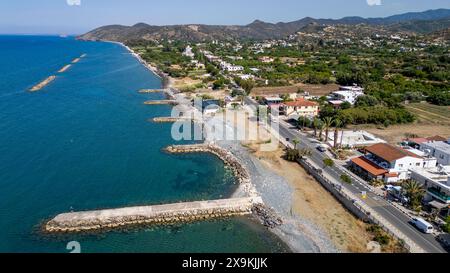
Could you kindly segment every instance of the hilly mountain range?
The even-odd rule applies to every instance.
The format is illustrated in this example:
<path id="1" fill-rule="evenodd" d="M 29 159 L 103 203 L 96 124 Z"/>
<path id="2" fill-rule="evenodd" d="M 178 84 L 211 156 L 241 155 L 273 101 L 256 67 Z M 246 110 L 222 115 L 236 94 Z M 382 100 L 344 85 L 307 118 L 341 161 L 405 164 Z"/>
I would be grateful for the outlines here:
<path id="1" fill-rule="evenodd" d="M 295 34 L 311 24 L 316 25 L 338 26 L 341 25 L 358 25 L 362 24 L 374 27 L 374 30 L 381 28 L 394 32 L 404 32 L 424 34 L 441 31 L 450 28 L 450 9 L 439 9 L 420 12 L 408 13 L 381 18 L 346 17 L 341 19 L 316 19 L 307 17 L 300 20 L 286 23 L 269 23 L 258 20 L 244 26 L 235 25 L 229 26 L 195 24 L 185 25 L 154 26 L 143 23 L 139 23 L 133 26 L 111 25 L 98 28 L 80 36 L 79 39 L 90 40 L 104 40 L 124 42 L 134 40 L 150 40 L 167 39 L 191 41 L 195 42 L 213 40 L 246 39 L 258 40 L 271 39 L 281 39 L 289 36 Z"/>

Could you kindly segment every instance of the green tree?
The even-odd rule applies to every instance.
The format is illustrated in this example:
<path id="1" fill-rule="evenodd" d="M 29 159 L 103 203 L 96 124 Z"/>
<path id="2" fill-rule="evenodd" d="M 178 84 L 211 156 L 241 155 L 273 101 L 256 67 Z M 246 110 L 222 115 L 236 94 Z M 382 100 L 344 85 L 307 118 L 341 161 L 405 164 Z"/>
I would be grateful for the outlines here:
<path id="1" fill-rule="evenodd" d="M 406 180 L 408 181 L 404 182 L 403 187 L 405 194 L 409 199 L 409 203 L 412 209 L 419 211 L 421 210 L 421 203 L 425 194 L 425 190 L 424 189 L 417 181 L 411 180 Z"/>
<path id="2" fill-rule="evenodd" d="M 342 177 L 340 177 L 342 181 L 348 184 L 352 184 L 352 180 L 351 179 L 348 175 L 344 174 L 342 175 L 340 176 Z"/>
<path id="3" fill-rule="evenodd" d="M 300 140 L 296 139 L 293 140 L 294 145 L 294 149 L 297 149 L 297 147 L 300 142 Z"/>
<path id="4" fill-rule="evenodd" d="M 288 148 L 286 151 L 286 155 L 285 156 L 286 160 L 293 162 L 297 161 L 301 157 L 300 153 L 298 149 L 292 149 Z"/>
<path id="5" fill-rule="evenodd" d="M 332 159 L 328 158 L 324 159 L 323 162 L 325 167 L 329 167 L 330 168 L 334 166 L 334 161 Z"/>
<path id="6" fill-rule="evenodd" d="M 446 222 L 443 228 L 445 232 L 450 233 L 450 216 L 447 216 L 445 222 Z"/>
<path id="7" fill-rule="evenodd" d="M 320 129 L 319 136 L 319 141 L 323 141 L 323 132 L 325 128 L 325 123 L 321 121 L 319 124 L 319 131 Z"/>
<path id="8" fill-rule="evenodd" d="M 378 105 L 379 103 L 378 99 L 370 95 L 366 95 L 358 97 L 355 103 L 355 106 L 358 107 L 369 107 Z"/>
<path id="9" fill-rule="evenodd" d="M 321 121 L 317 118 L 315 117 L 313 121 L 313 122 L 312 126 L 313 124 L 314 133 L 314 137 L 317 137 L 318 128 L 319 130 L 321 123 L 320 125 Z"/>
<path id="10" fill-rule="evenodd" d="M 323 120 L 325 127 L 325 142 L 327 142 L 329 138 L 329 132 L 330 128 L 332 125 L 334 121 L 335 120 L 331 117 L 327 117 Z"/>
<path id="11" fill-rule="evenodd" d="M 343 124 L 341 120 L 339 119 L 335 119 L 334 122 L 335 127 L 334 136 L 334 148 L 336 149 L 338 145 L 338 141 L 340 128 Z"/>

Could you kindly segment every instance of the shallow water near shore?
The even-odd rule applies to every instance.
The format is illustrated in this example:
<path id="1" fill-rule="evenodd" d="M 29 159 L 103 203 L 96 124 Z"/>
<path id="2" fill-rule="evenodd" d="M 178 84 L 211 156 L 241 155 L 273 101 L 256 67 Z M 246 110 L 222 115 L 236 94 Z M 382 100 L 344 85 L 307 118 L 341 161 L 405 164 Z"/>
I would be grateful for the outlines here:
<path id="1" fill-rule="evenodd" d="M 0 36 L 0 141 L 0 252 L 67 252 L 66 245 L 69 240 L 79 240 L 83 252 L 286 252 L 288 248 L 263 227 L 246 218 L 240 218 L 184 225 L 177 227 L 138 230 L 127 233 L 113 232 L 96 237 L 76 236 L 55 241 L 41 238 L 34 233 L 38 225 L 43 221 L 63 212 L 160 203 L 225 198 L 232 194 L 237 185 L 232 173 L 224 168 L 223 162 L 211 155 L 171 155 L 161 152 L 163 148 L 174 143 L 170 136 L 171 124 L 155 124 L 147 121 L 151 118 L 170 115 L 171 108 L 165 105 L 151 106 L 142 104 L 146 100 L 163 98 L 162 94 L 137 94 L 139 89 L 161 87 L 160 79 L 146 69 L 121 46 L 113 43 L 83 42 L 71 38 L 20 36 Z M 57 75 L 56 79 L 40 91 L 31 94 L 27 90 L 50 75 Z M 56 72 L 83 54 L 88 54 L 61 74 Z"/>

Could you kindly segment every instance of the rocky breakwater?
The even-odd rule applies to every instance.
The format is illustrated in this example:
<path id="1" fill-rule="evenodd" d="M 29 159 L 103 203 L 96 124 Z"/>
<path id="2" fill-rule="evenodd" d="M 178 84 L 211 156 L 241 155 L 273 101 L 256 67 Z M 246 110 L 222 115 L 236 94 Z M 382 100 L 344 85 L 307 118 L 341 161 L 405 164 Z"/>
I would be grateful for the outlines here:
<path id="1" fill-rule="evenodd" d="M 133 226 L 160 225 L 166 225 L 215 219 L 246 215 L 251 214 L 254 206 L 262 202 L 260 198 L 235 198 L 233 199 L 228 199 L 180 203 L 161 205 L 123 208 L 117 209 L 103 210 L 80 212 L 64 213 L 57 216 L 45 224 L 43 228 L 45 233 L 75 233 L 99 231 L 105 231 Z"/>
<path id="2" fill-rule="evenodd" d="M 283 220 L 277 214 L 273 209 L 268 208 L 263 204 L 255 204 L 252 208 L 252 210 L 253 214 L 257 216 L 261 223 L 265 226 L 269 228 L 275 228 L 283 224 Z"/>
<path id="3" fill-rule="evenodd" d="M 174 106 L 180 104 L 177 101 L 173 100 L 150 100 L 145 102 L 144 103 L 144 104 L 149 105 L 172 105 Z"/>
<path id="4" fill-rule="evenodd" d="M 166 91 L 163 89 L 142 89 L 137 92 L 143 94 L 154 93 L 161 93 Z"/>
<path id="5" fill-rule="evenodd" d="M 35 92 L 40 90 L 49 84 L 56 79 L 56 76 L 52 75 L 33 87 L 28 91 L 33 92 Z"/>
<path id="6" fill-rule="evenodd" d="M 231 169 L 236 178 L 240 184 L 250 184 L 250 176 L 247 170 L 235 156 L 230 152 L 216 145 L 212 144 L 199 144 L 195 145 L 174 145 L 170 146 L 165 149 L 166 152 L 174 154 L 193 153 L 208 153 L 212 154 L 216 156 L 223 161 L 226 166 Z"/>
<path id="7" fill-rule="evenodd" d="M 159 123 L 170 123 L 181 122 L 185 122 L 200 123 L 198 120 L 186 117 L 158 117 L 149 120 L 150 122 Z"/>

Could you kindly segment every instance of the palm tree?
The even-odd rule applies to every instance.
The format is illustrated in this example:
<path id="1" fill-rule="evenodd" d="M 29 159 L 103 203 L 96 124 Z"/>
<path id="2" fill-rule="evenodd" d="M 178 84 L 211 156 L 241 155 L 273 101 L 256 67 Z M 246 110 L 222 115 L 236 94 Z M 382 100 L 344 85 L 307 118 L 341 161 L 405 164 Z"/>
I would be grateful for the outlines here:
<path id="1" fill-rule="evenodd" d="M 325 128 L 325 124 L 322 122 L 321 121 L 319 127 L 320 131 L 319 136 L 319 140 L 322 141 L 323 139 L 323 132 Z"/>
<path id="2" fill-rule="evenodd" d="M 340 119 L 335 119 L 334 122 L 335 126 L 334 139 L 334 148 L 336 149 L 338 145 L 339 128 L 341 127 L 343 123 L 342 122 Z"/>
<path id="3" fill-rule="evenodd" d="M 315 117 L 313 121 L 314 137 L 317 137 L 317 131 L 320 126 L 320 121 L 319 119 Z"/>
<path id="4" fill-rule="evenodd" d="M 406 196 L 407 197 L 409 198 L 409 202 L 411 206 L 414 210 L 419 211 L 421 208 L 421 202 L 424 196 L 425 192 L 424 188 L 417 182 L 413 180 L 406 180 L 408 181 L 404 182 L 403 188 Z"/>
<path id="5" fill-rule="evenodd" d="M 294 145 L 294 149 L 297 149 L 297 147 L 300 142 L 300 140 L 296 139 L 294 140 L 293 141 Z"/>
<path id="6" fill-rule="evenodd" d="M 330 128 L 332 125 L 334 121 L 335 120 L 331 117 L 327 117 L 324 119 L 325 131 L 325 141 L 327 142 L 329 138 L 329 132 Z"/>

